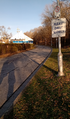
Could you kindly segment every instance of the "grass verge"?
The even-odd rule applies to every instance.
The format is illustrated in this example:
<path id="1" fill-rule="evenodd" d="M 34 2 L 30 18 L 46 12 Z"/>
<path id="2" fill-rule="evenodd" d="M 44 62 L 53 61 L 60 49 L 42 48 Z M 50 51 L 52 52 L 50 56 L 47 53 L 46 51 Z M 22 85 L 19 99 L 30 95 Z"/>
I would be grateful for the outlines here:
<path id="1" fill-rule="evenodd" d="M 51 55 L 48 59 L 35 75 L 30 82 L 28 87 L 27 87 L 23 93 L 22 97 L 21 98 L 16 104 L 13 108 L 9 115 L 6 116 L 5 119 L 70 119 L 70 48 L 66 48 L 68 49 L 62 49 L 63 57 L 64 72 L 65 76 L 63 77 L 58 77 L 56 76 L 58 72 L 58 64 L 57 59 L 58 49 L 53 49 L 53 51 Z"/>

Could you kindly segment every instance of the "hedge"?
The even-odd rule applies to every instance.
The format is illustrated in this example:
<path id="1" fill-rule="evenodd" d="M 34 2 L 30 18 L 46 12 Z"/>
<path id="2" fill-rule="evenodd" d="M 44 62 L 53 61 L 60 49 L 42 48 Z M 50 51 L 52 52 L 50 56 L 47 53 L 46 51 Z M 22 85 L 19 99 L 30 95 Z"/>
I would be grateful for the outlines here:
<path id="1" fill-rule="evenodd" d="M 22 51 L 33 47 L 35 45 L 31 44 L 23 44 L 25 43 L 21 44 L 17 44 L 9 43 L 11 44 L 7 43 L 7 44 L 0 43 L 0 55 L 8 53 L 13 53 L 18 51 Z"/>

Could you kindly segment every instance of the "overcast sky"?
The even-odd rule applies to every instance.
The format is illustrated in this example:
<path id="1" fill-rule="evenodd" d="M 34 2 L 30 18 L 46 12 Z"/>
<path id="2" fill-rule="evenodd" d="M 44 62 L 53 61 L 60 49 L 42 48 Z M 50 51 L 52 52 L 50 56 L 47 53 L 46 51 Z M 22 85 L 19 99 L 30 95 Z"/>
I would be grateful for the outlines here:
<path id="1" fill-rule="evenodd" d="M 52 1 L 54 0 L 0 0 L 0 26 L 2 26 L 2 25 L 6 27 L 6 28 L 9 27 L 11 28 L 10 33 L 11 31 L 13 35 L 17 32 L 17 28 L 18 28 L 23 31 L 23 33 L 27 31 L 31 31 L 30 30 L 38 27 L 42 25 L 41 22 L 42 22 L 41 19 L 41 15 L 44 11 L 46 5 L 52 4 L 53 3 Z"/>

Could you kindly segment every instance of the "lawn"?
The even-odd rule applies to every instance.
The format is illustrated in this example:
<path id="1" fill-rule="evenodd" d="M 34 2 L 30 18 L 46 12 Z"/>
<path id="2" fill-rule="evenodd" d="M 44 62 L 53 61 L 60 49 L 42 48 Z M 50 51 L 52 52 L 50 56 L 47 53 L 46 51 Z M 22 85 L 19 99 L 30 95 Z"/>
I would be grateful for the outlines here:
<path id="1" fill-rule="evenodd" d="M 51 55 L 48 59 L 39 70 L 36 74 L 31 80 L 28 86 L 23 92 L 23 94 L 21 98 L 16 104 L 13 108 L 9 115 L 4 118 L 7 119 L 70 119 L 70 48 L 66 48 L 68 49 L 62 49 L 63 59 L 63 67 L 65 76 L 63 77 L 57 77 L 58 71 L 58 63 L 57 59 L 58 49 L 53 49 L 53 51 Z"/>

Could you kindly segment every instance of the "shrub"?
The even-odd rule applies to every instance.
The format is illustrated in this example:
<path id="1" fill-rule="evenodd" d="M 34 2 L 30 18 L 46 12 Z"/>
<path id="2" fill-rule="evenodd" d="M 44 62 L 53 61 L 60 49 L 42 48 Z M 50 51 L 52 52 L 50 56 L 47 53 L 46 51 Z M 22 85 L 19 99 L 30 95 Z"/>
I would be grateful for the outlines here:
<path id="1" fill-rule="evenodd" d="M 18 44 L 17 46 L 19 51 L 20 49 L 20 51 L 24 49 L 22 44 Z"/>
<path id="2" fill-rule="evenodd" d="M 24 44 L 24 48 L 25 50 L 29 48 L 30 48 L 30 44 Z"/>
<path id="3" fill-rule="evenodd" d="M 30 48 L 33 48 L 34 46 L 34 44 L 30 44 Z"/>
<path id="4" fill-rule="evenodd" d="M 14 43 L 16 44 L 10 43 L 11 44 L 7 43 L 5 44 L 1 43 L 0 46 L 0 55 L 3 54 L 9 53 L 13 53 L 19 51 L 28 49 L 34 47 L 34 44 L 27 44 L 21 43 L 23 44 L 18 44 Z"/>
<path id="5" fill-rule="evenodd" d="M 18 48 L 16 46 L 12 46 L 11 49 L 11 51 L 9 52 L 13 53 L 18 51 Z"/>
<path id="6" fill-rule="evenodd" d="M 0 44 L 0 56 L 2 53 L 2 46 Z"/>
<path id="7" fill-rule="evenodd" d="M 7 53 L 10 53 L 11 51 L 11 45 L 6 45 L 7 51 Z"/>
<path id="8" fill-rule="evenodd" d="M 6 54 L 7 53 L 7 49 L 5 44 L 4 47 L 2 44 L 2 54 Z"/>

